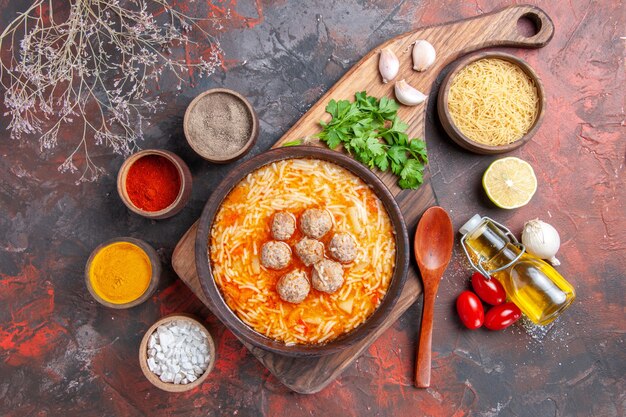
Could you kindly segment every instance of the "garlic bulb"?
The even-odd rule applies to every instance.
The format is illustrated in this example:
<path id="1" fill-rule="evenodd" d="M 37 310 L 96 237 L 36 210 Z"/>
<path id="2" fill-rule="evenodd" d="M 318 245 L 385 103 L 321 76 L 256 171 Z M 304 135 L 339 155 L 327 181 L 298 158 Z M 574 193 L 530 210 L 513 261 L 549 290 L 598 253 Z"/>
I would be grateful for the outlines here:
<path id="1" fill-rule="evenodd" d="M 434 62 L 436 58 L 436 52 L 434 48 L 428 41 L 424 40 L 419 40 L 415 42 L 412 53 L 413 63 L 413 69 L 417 71 L 424 71 L 430 67 Z"/>
<path id="2" fill-rule="evenodd" d="M 420 104 L 426 100 L 427 96 L 411 86 L 403 79 L 395 83 L 395 95 L 399 102 L 408 106 L 414 106 Z"/>
<path id="3" fill-rule="evenodd" d="M 381 50 L 379 61 L 379 70 L 382 77 L 383 83 L 393 80 L 397 76 L 399 69 L 399 61 L 397 57 L 392 50 L 388 48 L 385 48 Z"/>
<path id="4" fill-rule="evenodd" d="M 561 264 L 555 256 L 560 246 L 560 237 L 556 229 L 549 224 L 537 219 L 525 223 L 522 235 L 522 243 L 525 245 L 527 252 L 542 259 L 548 259 L 555 267 Z"/>

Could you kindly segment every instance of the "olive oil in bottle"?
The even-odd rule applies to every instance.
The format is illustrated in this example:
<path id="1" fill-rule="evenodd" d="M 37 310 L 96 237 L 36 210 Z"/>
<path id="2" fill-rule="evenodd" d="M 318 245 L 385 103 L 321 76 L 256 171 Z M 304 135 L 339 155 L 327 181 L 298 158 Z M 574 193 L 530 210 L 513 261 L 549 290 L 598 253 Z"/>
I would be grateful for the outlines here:
<path id="1" fill-rule="evenodd" d="M 575 291 L 572 285 L 567 281 L 550 265 L 546 262 L 525 252 L 524 248 L 507 228 L 488 218 L 475 215 L 459 229 L 463 236 L 461 243 L 473 266 L 486 277 L 492 275 L 501 282 L 507 293 L 507 297 L 518 306 L 523 313 L 533 322 L 540 325 L 545 325 L 551 322 L 570 306 L 575 298 Z"/>

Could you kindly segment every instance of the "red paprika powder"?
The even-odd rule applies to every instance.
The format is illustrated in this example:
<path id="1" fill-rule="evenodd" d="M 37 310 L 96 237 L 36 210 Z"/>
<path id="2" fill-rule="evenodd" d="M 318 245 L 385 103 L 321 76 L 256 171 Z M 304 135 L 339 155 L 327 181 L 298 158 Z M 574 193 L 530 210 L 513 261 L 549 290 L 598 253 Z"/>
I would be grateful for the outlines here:
<path id="1" fill-rule="evenodd" d="M 143 210 L 153 212 L 163 210 L 172 204 L 176 199 L 180 191 L 181 182 L 179 174 L 175 165 L 165 157 L 158 155 L 147 155 L 139 159 L 132 164 L 128 171 L 126 179 L 126 191 L 132 203 L 137 207 Z"/>

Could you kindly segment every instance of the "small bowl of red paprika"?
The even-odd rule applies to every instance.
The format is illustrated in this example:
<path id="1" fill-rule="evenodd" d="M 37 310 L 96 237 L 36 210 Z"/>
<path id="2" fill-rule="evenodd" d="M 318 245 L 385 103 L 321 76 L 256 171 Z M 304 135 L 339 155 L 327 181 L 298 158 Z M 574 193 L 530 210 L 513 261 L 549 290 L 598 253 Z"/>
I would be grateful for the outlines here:
<path id="1" fill-rule="evenodd" d="M 121 199 L 128 208 L 135 213 L 151 219 L 164 219 L 172 216 L 181 211 L 190 198 L 192 187 L 192 177 L 189 169 L 185 162 L 175 154 L 169 151 L 156 149 L 148 149 L 137 152 L 125 160 L 119 171 L 117 181 L 117 189 Z"/>

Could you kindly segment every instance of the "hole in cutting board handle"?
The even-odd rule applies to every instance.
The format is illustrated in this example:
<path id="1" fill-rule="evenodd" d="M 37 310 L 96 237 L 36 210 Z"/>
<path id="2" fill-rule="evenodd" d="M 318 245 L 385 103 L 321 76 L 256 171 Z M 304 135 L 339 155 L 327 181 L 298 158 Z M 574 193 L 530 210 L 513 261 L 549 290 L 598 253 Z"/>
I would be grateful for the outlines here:
<path id="1" fill-rule="evenodd" d="M 517 21 L 517 27 L 518 33 L 522 36 L 527 38 L 531 38 L 537 35 L 541 31 L 542 27 L 542 21 L 539 15 L 535 13 L 529 12 L 522 15 Z"/>

